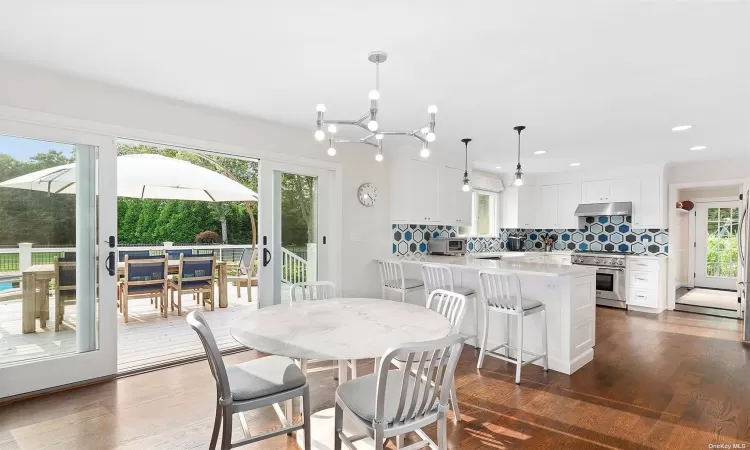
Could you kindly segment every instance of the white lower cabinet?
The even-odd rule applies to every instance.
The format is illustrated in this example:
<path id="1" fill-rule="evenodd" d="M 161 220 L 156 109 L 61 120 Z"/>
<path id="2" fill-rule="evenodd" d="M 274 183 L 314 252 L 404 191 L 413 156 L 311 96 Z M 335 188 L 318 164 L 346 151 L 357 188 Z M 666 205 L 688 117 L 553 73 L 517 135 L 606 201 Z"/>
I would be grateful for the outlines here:
<path id="1" fill-rule="evenodd" d="M 640 310 L 647 312 L 659 313 L 666 309 L 666 257 L 643 257 L 627 256 L 626 261 L 626 302 L 629 309 Z"/>

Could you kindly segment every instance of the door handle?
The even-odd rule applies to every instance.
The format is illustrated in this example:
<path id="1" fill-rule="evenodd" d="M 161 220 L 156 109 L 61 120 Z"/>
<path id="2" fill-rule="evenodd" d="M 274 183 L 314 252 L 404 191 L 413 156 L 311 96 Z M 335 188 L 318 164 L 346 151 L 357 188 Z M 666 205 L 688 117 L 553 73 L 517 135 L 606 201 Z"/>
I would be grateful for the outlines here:
<path id="1" fill-rule="evenodd" d="M 115 276 L 115 266 L 114 268 L 115 260 L 115 253 L 114 251 L 110 251 L 107 258 L 106 259 L 105 263 L 105 267 L 107 270 L 109 275 L 111 276 Z"/>
<path id="2" fill-rule="evenodd" d="M 263 266 L 266 267 L 270 263 L 271 259 L 271 252 L 266 248 L 264 248 L 263 253 Z"/>

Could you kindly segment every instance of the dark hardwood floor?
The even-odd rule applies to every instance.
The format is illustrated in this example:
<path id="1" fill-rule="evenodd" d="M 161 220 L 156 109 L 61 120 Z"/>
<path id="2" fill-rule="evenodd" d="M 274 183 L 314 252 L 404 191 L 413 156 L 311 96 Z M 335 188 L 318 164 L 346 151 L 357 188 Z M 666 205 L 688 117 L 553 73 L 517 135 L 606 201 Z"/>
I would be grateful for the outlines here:
<path id="1" fill-rule="evenodd" d="M 750 348 L 741 344 L 741 321 L 684 313 L 666 312 L 658 316 L 598 307 L 595 360 L 572 376 L 543 371 L 535 366 L 524 366 L 521 386 L 513 384 L 514 366 L 490 358 L 480 372 L 475 369 L 476 354 L 472 348 L 464 349 L 456 381 L 463 420 L 457 424 L 449 421 L 450 448 L 483 449 L 550 448 L 708 449 L 710 444 L 750 443 Z M 206 362 L 199 362 L 0 406 L 0 449 L 172 449 L 207 448 L 212 423 L 215 390 Z M 313 411 L 332 406 L 335 384 L 329 370 L 310 375 Z M 261 411 L 249 416 L 251 431 L 260 432 L 276 427 L 273 411 Z M 282 436 L 246 448 L 281 449 L 298 448 L 290 437 Z M 226 357 L 229 364 L 257 357 L 257 353 L 250 351 Z M 372 364 L 364 361 L 361 372 L 371 371 Z M 241 433 L 237 425 L 235 437 Z"/>

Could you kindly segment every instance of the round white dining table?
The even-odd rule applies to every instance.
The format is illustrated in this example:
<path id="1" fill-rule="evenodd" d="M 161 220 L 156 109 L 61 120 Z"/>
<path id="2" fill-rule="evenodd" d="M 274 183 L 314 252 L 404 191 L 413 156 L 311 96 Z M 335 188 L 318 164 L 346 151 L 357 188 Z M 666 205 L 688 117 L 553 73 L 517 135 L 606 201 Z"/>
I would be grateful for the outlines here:
<path id="1" fill-rule="evenodd" d="M 390 348 L 409 342 L 419 342 L 442 338 L 451 332 L 451 324 L 444 316 L 423 306 L 387 300 L 364 298 L 336 298 L 332 299 L 301 301 L 276 305 L 256 310 L 238 320 L 230 329 L 232 337 L 245 346 L 265 353 L 303 359 L 339 360 L 339 383 L 345 382 L 347 375 L 345 360 L 379 358 Z M 333 449 L 333 412 L 332 408 L 314 413 L 311 422 L 314 448 Z M 369 447 L 366 442 L 360 441 L 363 447 Z"/>

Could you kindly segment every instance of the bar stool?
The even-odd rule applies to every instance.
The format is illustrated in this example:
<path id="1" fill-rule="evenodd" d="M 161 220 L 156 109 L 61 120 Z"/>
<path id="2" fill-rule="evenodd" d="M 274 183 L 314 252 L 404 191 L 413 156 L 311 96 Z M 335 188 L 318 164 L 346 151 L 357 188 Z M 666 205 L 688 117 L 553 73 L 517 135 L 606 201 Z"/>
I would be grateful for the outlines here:
<path id="1" fill-rule="evenodd" d="M 485 354 L 517 365 L 515 383 L 520 384 L 521 367 L 539 359 L 543 359 L 543 369 L 548 372 L 547 322 L 545 305 L 536 300 L 524 299 L 522 295 L 519 276 L 512 274 L 483 271 L 479 271 L 480 291 L 484 308 L 484 324 L 482 333 L 480 354 L 478 360 L 477 368 L 481 370 Z M 523 350 L 523 322 L 525 317 L 537 313 L 542 313 L 542 340 L 544 354 L 539 354 Z M 490 349 L 486 349 L 489 325 L 489 312 L 497 312 L 505 314 L 505 343 Z M 510 316 L 518 316 L 517 347 L 510 346 Z M 510 359 L 508 349 L 516 350 L 516 359 Z M 533 356 L 533 358 L 523 361 L 523 352 Z M 499 354 L 496 350 L 504 348 L 504 355 Z"/>
<path id="2" fill-rule="evenodd" d="M 478 349 L 479 345 L 479 305 L 478 298 L 474 289 L 462 286 L 454 286 L 454 281 L 452 271 L 448 266 L 441 264 L 424 264 L 421 269 L 423 277 L 426 297 L 429 299 L 431 293 L 439 289 L 457 293 L 473 301 L 474 305 L 474 326 L 475 334 L 459 333 L 466 339 L 476 338 L 475 344 Z"/>
<path id="3" fill-rule="evenodd" d="M 402 302 L 405 302 L 407 293 L 412 292 L 424 286 L 423 282 L 417 279 L 405 278 L 402 263 L 397 261 L 379 261 L 379 269 L 380 273 L 383 299 L 386 299 L 386 292 L 389 291 L 400 293 Z"/>

